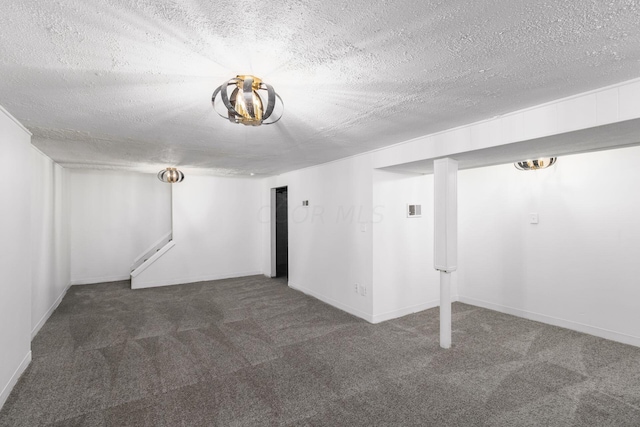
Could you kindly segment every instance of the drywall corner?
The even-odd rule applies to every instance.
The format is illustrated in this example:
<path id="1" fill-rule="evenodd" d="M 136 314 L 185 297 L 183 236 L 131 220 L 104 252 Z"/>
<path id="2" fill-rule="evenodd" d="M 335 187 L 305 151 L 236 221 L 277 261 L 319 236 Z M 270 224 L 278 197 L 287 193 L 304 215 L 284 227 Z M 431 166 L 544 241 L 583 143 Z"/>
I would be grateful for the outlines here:
<path id="1" fill-rule="evenodd" d="M 32 341 L 38 333 L 42 327 L 61 303 L 71 286 L 70 282 L 62 293 L 58 297 L 47 311 L 37 323 L 33 328 L 31 334 Z"/>
<path id="2" fill-rule="evenodd" d="M 321 301 L 339 309 L 352 315 L 365 320 L 370 323 L 375 323 L 373 317 L 370 313 L 366 313 L 357 309 L 352 307 L 319 293 L 307 288 L 294 284 L 290 280 L 288 286 L 291 288 L 313 297 Z"/>

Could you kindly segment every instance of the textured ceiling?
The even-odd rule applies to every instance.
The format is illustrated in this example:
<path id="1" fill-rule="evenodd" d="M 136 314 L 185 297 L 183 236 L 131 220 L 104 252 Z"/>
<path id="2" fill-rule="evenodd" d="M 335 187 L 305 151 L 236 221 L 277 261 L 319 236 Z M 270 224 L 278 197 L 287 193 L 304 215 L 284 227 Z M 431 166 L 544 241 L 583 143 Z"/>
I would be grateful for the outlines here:
<path id="1" fill-rule="evenodd" d="M 475 1 L 393 1 L 351 0 L 235 2 L 194 0 L 110 0 L 91 2 L 79 0 L 3 1 L 0 17 L 0 103 L 34 133 L 33 144 L 64 166 L 132 169 L 153 171 L 168 165 L 207 169 L 209 173 L 269 175 L 329 161 L 562 97 L 640 76 L 640 6 L 638 1 L 497 0 Z M 212 91 L 224 81 L 242 72 L 257 75 L 273 85 L 285 102 L 284 118 L 275 125 L 254 128 L 231 124 L 215 115 L 209 102 Z"/>

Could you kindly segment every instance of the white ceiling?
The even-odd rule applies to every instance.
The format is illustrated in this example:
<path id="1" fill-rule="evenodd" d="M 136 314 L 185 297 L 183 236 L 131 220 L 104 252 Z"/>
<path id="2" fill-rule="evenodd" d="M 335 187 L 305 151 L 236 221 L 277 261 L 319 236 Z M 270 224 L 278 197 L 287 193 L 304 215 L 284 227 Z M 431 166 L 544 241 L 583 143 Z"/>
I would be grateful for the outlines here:
<path id="1" fill-rule="evenodd" d="M 33 144 L 64 166 L 154 171 L 174 164 L 189 172 L 201 168 L 216 175 L 270 175 L 321 163 L 640 76 L 640 2 L 633 0 L 577 0 L 393 1 L 351 0 L 235 2 L 194 0 L 55 0 L 4 1 L 0 18 L 0 103 L 34 133 Z M 211 92 L 225 80 L 243 73 L 255 74 L 274 86 L 285 102 L 284 118 L 275 125 L 255 128 L 232 124 L 216 116 L 210 105 Z"/>

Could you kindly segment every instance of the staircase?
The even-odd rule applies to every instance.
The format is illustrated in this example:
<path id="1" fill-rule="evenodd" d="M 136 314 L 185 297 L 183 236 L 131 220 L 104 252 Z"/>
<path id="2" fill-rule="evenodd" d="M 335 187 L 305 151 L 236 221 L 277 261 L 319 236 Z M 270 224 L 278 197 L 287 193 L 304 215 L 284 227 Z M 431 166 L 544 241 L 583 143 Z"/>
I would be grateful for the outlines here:
<path id="1" fill-rule="evenodd" d="M 172 232 L 169 232 L 147 250 L 134 261 L 131 267 L 131 276 L 132 282 L 135 277 L 145 270 L 165 253 L 172 248 L 175 244 L 173 240 Z"/>

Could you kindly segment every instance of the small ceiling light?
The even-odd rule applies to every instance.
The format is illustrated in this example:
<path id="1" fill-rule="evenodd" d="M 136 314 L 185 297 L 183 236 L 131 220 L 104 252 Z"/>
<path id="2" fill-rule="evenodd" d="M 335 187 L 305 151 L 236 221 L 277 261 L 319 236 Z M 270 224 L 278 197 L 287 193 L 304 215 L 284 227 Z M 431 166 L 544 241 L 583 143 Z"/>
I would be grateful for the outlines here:
<path id="1" fill-rule="evenodd" d="M 548 158 L 541 158 L 534 160 L 528 160 L 514 163 L 514 166 L 519 170 L 534 170 L 543 169 L 551 166 L 556 163 L 558 157 L 552 157 Z"/>
<path id="2" fill-rule="evenodd" d="M 282 116 L 282 110 L 276 119 L 273 115 L 276 104 L 276 99 L 280 101 L 280 104 L 283 108 L 283 103 L 280 97 L 274 90 L 272 86 L 263 82 L 259 78 L 249 75 L 239 75 L 234 78 L 224 83 L 213 92 L 212 99 L 212 104 L 214 109 L 221 117 L 226 118 L 233 123 L 239 123 L 249 126 L 256 126 L 276 123 Z M 225 115 L 216 110 L 216 99 L 218 95 L 227 110 Z"/>
<path id="3" fill-rule="evenodd" d="M 175 168 L 168 167 L 168 168 L 162 170 L 158 172 L 157 176 L 159 180 L 163 182 L 172 184 L 173 183 L 178 183 L 184 181 L 184 173 Z"/>

